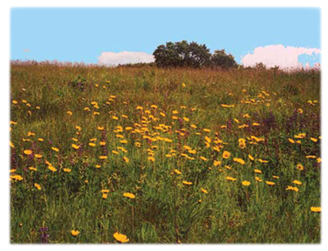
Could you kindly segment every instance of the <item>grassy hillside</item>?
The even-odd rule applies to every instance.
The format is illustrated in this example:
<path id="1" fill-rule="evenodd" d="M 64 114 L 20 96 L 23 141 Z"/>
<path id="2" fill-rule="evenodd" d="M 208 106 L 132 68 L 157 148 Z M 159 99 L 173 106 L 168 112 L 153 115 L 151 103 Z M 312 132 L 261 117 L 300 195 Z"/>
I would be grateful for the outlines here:
<path id="1" fill-rule="evenodd" d="M 320 241 L 320 202 L 320 72 L 301 72 L 290 74 L 272 70 L 238 69 L 229 71 L 182 69 L 132 68 L 114 68 L 53 65 L 45 64 L 11 64 L 11 243 L 108 243 L 119 242 L 140 243 L 316 243 Z"/>

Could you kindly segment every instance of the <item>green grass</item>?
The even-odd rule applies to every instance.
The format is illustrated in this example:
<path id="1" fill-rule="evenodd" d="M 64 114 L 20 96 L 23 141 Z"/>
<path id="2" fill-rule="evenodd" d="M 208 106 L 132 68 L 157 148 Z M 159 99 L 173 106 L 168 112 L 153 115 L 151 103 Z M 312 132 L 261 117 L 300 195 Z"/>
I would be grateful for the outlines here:
<path id="1" fill-rule="evenodd" d="M 41 243 L 40 227 L 48 227 L 49 243 L 116 243 L 114 232 L 125 234 L 131 243 L 320 243 L 320 213 L 311 212 L 310 207 L 320 207 L 320 165 L 317 159 L 320 155 L 320 72 L 283 73 L 279 71 L 238 69 L 229 71 L 181 69 L 133 68 L 114 68 L 54 65 L 44 64 L 11 64 L 11 101 L 18 101 L 11 104 L 11 120 L 18 123 L 11 125 L 11 168 L 16 170 L 11 175 L 18 174 L 24 179 L 11 182 L 11 243 Z M 240 138 L 246 139 L 246 148 L 240 149 L 238 142 Z M 137 196 L 133 199 L 122 196 L 126 191 Z M 231 157 L 225 160 L 222 156 L 223 151 L 231 152 Z M 87 145 L 93 137 L 97 139 L 95 147 Z M 107 199 L 103 199 L 101 189 L 108 189 Z M 245 165 L 235 162 L 232 158 L 240 158 L 245 161 Z M 79 230 L 80 234 L 74 238 L 71 234 L 71 230 Z M 298 139 L 293 136 L 306 132 L 306 137 Z M 287 186 L 298 187 L 298 191 L 286 190 Z M 188 146 L 197 153 L 189 153 L 183 146 Z M 46 161 L 58 170 L 52 173 Z M 298 162 L 304 166 L 303 171 L 296 168 Z M 26 149 L 32 150 L 32 155 L 23 154 Z M 235 105 L 231 108 L 224 108 L 220 104 Z M 252 136 L 265 139 L 257 143 Z M 251 182 L 249 186 L 241 185 L 244 180 Z M 222 161 L 218 167 L 213 164 L 215 160 Z M 302 181 L 301 185 L 292 184 L 294 180 Z M 148 159 L 151 153 L 155 159 L 154 163 Z M 41 186 L 41 191 L 34 187 L 35 182 Z M 192 185 L 184 185 L 181 181 L 190 181 Z M 254 169 L 262 170 L 262 174 L 255 174 Z M 211 139 L 211 143 L 206 143 L 205 135 Z M 234 177 L 235 181 L 226 180 L 227 176 Z M 99 146 L 100 141 L 106 142 L 106 146 Z M 99 156 L 107 156 L 107 160 L 101 160 Z M 57 147 L 60 152 L 55 152 L 51 147 Z M 73 149 L 72 144 L 78 145 L 79 149 Z M 288 142 L 289 138 L 295 140 L 294 144 Z M 36 158 L 34 154 L 41 154 L 42 158 Z M 247 155 L 252 155 L 256 160 L 251 160 Z M 141 106 L 144 110 L 136 110 L 137 106 Z M 275 182 L 272 187 L 266 181 Z M 311 154 L 316 158 L 305 158 Z M 259 159 L 268 160 L 262 164 Z M 37 172 L 28 168 L 35 167 Z M 65 173 L 64 168 L 72 171 Z M 180 112 L 174 116 L 173 111 Z M 207 133 L 204 128 L 212 130 Z M 311 138 L 319 140 L 314 143 Z"/>

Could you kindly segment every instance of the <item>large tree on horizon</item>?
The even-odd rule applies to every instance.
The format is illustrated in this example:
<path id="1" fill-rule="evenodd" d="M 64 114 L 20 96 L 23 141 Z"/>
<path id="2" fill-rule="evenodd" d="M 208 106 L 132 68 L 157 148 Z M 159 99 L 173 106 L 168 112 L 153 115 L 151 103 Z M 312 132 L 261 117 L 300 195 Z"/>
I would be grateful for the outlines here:
<path id="1" fill-rule="evenodd" d="M 211 55 L 210 51 L 205 44 L 203 45 L 193 42 L 189 43 L 185 40 L 179 42 L 167 42 L 166 45 L 162 45 L 158 46 L 156 50 L 153 53 L 155 60 L 156 65 L 160 67 L 185 67 L 183 66 L 199 68 L 201 67 L 210 65 L 210 61 Z"/>
<path id="2" fill-rule="evenodd" d="M 222 69 L 226 69 L 238 66 L 234 58 L 231 54 L 227 54 L 224 49 L 220 50 L 215 50 L 213 54 L 210 53 L 210 51 L 205 44 L 199 44 L 193 41 L 189 43 L 185 40 L 182 41 L 173 43 L 174 42 L 168 42 L 164 45 L 159 45 L 153 53 L 155 60 L 155 64 L 159 67 L 191 67 L 195 68 L 208 67 L 218 67 Z"/>

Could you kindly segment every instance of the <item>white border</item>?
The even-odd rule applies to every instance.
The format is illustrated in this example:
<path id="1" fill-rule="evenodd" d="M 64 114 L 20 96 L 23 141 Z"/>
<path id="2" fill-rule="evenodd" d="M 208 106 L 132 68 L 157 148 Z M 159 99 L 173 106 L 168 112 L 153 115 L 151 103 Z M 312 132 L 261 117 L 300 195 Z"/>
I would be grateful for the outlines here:
<path id="1" fill-rule="evenodd" d="M 140 0 L 102 1 L 96 0 L 90 1 L 78 0 L 74 1 L 64 0 L 49 1 L 33 0 L 25 1 L 21 0 L 5 1 L 1 1 L 0 14 L 0 22 L 2 34 L 0 50 L 1 50 L 1 76 L 0 88 L 1 98 L 1 150 L 1 193 L 1 200 L 2 204 L 1 211 L 1 230 L 0 234 L 1 246 L 7 249 L 57 249 L 59 245 L 48 245 L 45 247 L 42 245 L 9 245 L 9 184 L 8 180 L 9 150 L 8 144 L 9 138 L 8 122 L 9 118 L 9 87 L 10 33 L 10 8 L 15 7 L 317 7 L 321 8 L 321 15 L 322 19 L 321 32 L 322 66 L 322 95 L 321 99 L 322 103 L 322 111 L 327 111 L 328 100 L 323 98 L 327 91 L 325 76 L 326 56 L 323 45 L 327 43 L 327 18 L 327 10 L 324 1 L 313 0 L 311 1 L 298 0 L 294 1 L 276 0 L 271 2 L 260 0 L 250 0 L 246 1 L 238 0 L 223 1 L 218 3 L 212 0 L 192 1 L 185 0 L 181 1 L 175 0 L 169 0 L 158 2 L 147 0 Z M 325 219 L 327 204 L 325 199 L 326 191 L 327 172 L 322 167 L 322 233 L 321 240 L 322 244 L 318 245 L 266 245 L 265 247 L 262 245 L 195 245 L 155 245 L 109 245 L 97 245 L 93 247 L 104 249 L 122 249 L 135 248 L 144 250 L 146 249 L 150 250 L 155 248 L 164 250 L 168 248 L 172 249 L 181 248 L 194 249 L 203 248 L 215 250 L 220 249 L 237 249 L 249 247 L 253 250 L 263 250 L 264 248 L 269 250 L 284 249 L 298 249 L 302 250 L 313 249 L 327 249 L 327 235 Z M 325 165 L 327 153 L 327 148 L 325 143 L 328 136 L 325 129 L 328 125 L 327 120 L 327 116 L 322 112 L 322 134 L 323 138 L 322 145 L 323 166 Z M 77 248 L 85 250 L 92 248 L 88 245 L 81 245 Z M 71 246 L 63 244 L 60 248 L 67 249 Z"/>

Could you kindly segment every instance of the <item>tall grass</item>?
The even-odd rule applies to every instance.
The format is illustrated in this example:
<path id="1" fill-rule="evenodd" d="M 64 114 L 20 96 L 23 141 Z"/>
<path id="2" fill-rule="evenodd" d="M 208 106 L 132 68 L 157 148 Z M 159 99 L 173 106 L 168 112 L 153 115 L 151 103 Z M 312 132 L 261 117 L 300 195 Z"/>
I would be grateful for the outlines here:
<path id="1" fill-rule="evenodd" d="M 119 242 L 112 235 L 117 232 L 125 234 L 131 243 L 320 243 L 320 214 L 310 208 L 320 206 L 320 72 L 285 73 L 280 71 L 245 69 L 222 71 L 207 69 L 160 69 L 153 67 L 121 68 L 90 67 L 77 65 L 31 64 L 13 63 L 11 70 L 11 243 L 108 243 Z M 223 157 L 224 150 L 232 154 L 228 159 Z M 132 193 L 136 198 L 124 197 L 123 193 Z M 246 141 L 246 147 L 239 146 L 240 139 Z M 78 230 L 79 234 L 73 237 L 72 230 Z M 41 228 L 48 228 L 42 236 Z M 237 163 L 240 158 L 246 163 Z M 289 185 L 295 190 L 287 190 Z M 35 184 L 40 185 L 40 191 Z"/>

